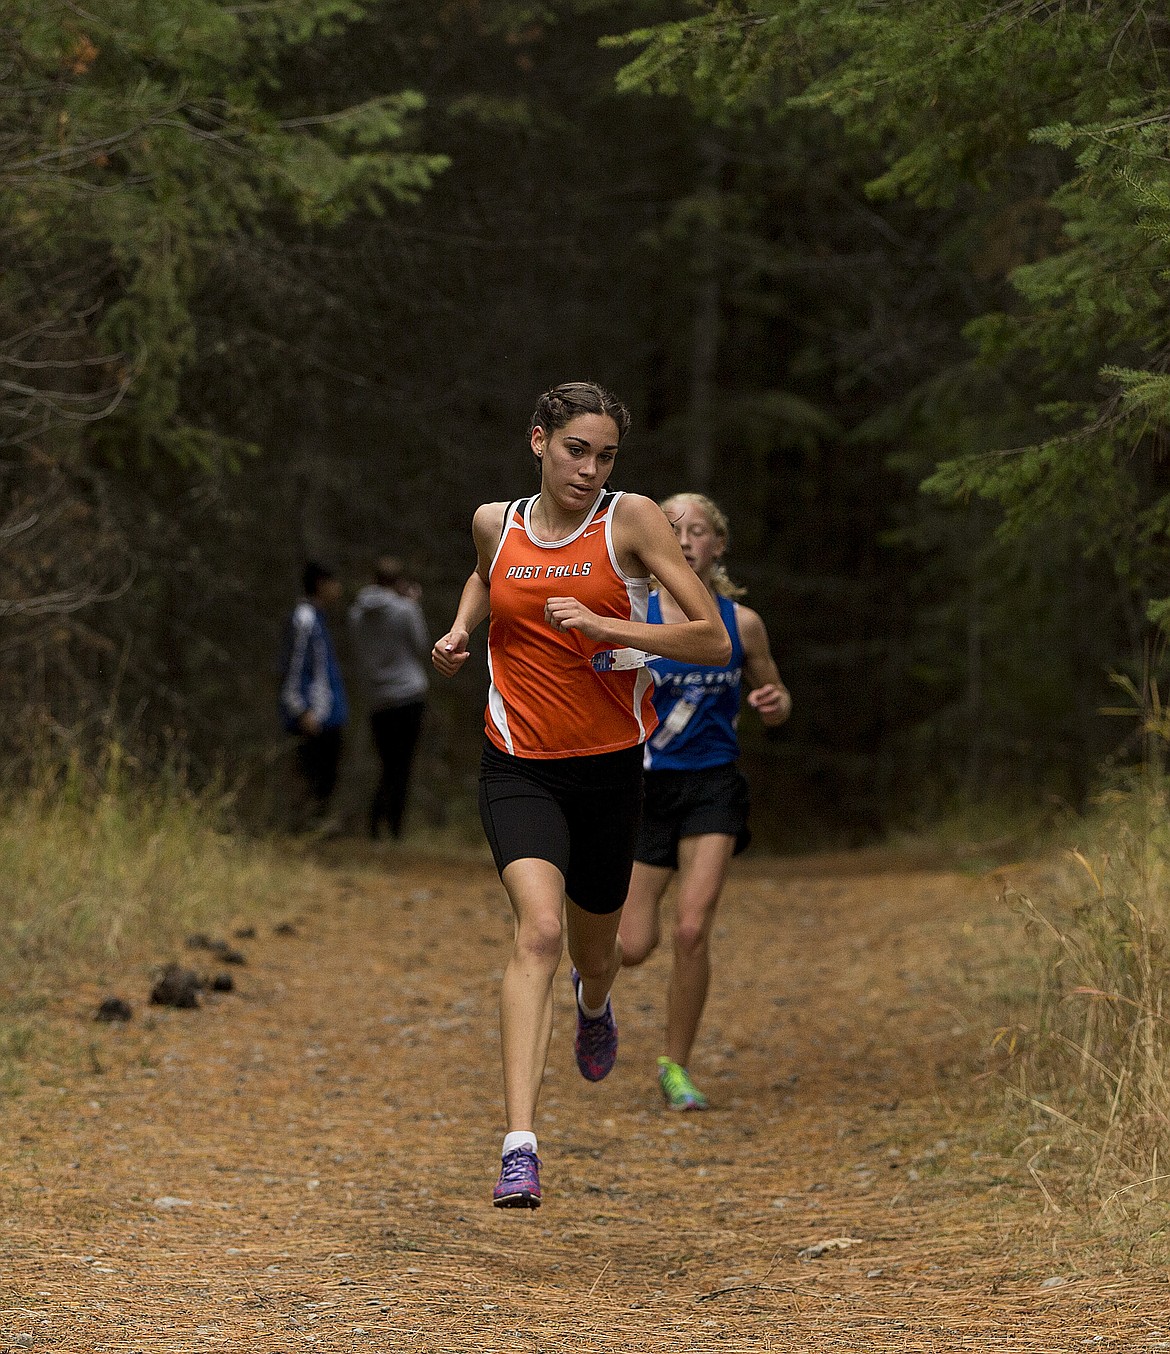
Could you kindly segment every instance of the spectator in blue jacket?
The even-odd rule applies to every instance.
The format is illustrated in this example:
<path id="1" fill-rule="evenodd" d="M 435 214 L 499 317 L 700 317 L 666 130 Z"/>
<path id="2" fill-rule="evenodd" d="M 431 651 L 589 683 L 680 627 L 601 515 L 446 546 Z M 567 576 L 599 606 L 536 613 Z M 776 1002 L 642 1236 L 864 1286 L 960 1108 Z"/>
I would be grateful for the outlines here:
<path id="1" fill-rule="evenodd" d="M 286 627 L 282 661 L 281 708 L 285 729 L 298 735 L 298 766 L 307 792 L 309 815 L 316 825 L 323 827 L 336 783 L 348 710 L 346 695 L 335 649 L 324 615 L 341 601 L 341 583 L 330 569 L 316 562 L 307 563 L 303 576 L 304 595 L 293 610 Z"/>

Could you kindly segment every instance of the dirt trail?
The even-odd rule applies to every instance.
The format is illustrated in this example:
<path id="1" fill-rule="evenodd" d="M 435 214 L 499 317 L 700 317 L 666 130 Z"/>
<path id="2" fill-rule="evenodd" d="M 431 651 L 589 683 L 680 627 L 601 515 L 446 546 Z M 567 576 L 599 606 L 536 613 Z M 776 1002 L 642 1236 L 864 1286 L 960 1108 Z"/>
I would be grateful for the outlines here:
<path id="1" fill-rule="evenodd" d="M 654 1084 L 667 956 L 621 976 L 615 999 L 623 1041 L 618 1067 L 604 1084 L 586 1085 L 572 1066 L 570 988 L 562 973 L 541 1130 L 545 1207 L 532 1214 L 489 1207 L 501 1130 L 494 1000 L 510 936 L 505 900 L 488 864 L 384 854 L 379 862 L 331 869 L 332 893 L 286 938 L 262 926 L 234 993 L 193 1012 L 142 1012 L 125 1028 L 83 1024 L 93 992 L 64 1016 L 83 1055 L 67 1065 L 30 1064 L 22 1092 L 0 1108 L 0 1348 L 88 1351 L 406 1351 L 975 1350 L 1170 1349 L 1170 1284 L 1045 1207 L 1017 1140 L 994 1139 L 987 1084 L 974 1081 L 981 1032 L 965 1025 L 963 986 L 981 982 L 994 883 L 868 857 L 747 863 L 736 869 L 718 925 L 716 986 L 693 1072 L 716 1106 L 706 1116 L 665 1114 Z M 842 1236 L 856 1244 L 802 1261 L 801 1248 Z"/>

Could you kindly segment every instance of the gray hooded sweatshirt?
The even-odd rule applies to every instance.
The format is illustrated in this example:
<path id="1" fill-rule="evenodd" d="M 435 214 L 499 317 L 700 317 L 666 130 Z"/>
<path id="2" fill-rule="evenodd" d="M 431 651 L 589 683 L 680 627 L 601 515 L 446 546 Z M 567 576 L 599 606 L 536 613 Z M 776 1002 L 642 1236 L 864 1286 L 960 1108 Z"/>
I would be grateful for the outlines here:
<path id="1" fill-rule="evenodd" d="M 348 613 L 351 636 L 365 682 L 371 711 L 398 706 L 424 699 L 428 688 L 426 663 L 431 647 L 424 616 L 419 604 L 390 588 L 371 583 L 359 591 Z"/>

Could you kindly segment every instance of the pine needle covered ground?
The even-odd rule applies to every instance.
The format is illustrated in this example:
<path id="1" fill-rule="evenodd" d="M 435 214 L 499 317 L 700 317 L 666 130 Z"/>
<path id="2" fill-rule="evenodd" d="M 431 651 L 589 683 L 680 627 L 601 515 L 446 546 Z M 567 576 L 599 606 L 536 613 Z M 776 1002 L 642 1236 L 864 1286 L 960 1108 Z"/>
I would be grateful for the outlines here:
<path id="1" fill-rule="evenodd" d="M 501 1121 L 494 999 L 511 935 L 506 903 L 489 863 L 337 844 L 326 861 L 303 865 L 297 897 L 269 900 L 253 915 L 235 990 L 185 1012 L 145 1006 L 153 962 L 191 953 L 136 954 L 120 969 L 61 983 L 37 1016 L 42 1034 L 13 1066 L 0 1113 L 0 1347 L 92 1351 L 302 1351 L 1057 1350 L 1170 1348 L 1170 1303 L 1160 1202 L 1136 1206 L 1127 1228 L 1108 1230 L 1042 1152 L 1050 1126 L 1004 1109 L 1004 1083 L 987 1073 L 991 1027 L 980 1019 L 1016 980 L 1017 921 L 997 900 L 1003 882 L 877 854 L 738 864 L 720 917 L 712 1005 L 693 1070 L 715 1105 L 707 1115 L 667 1115 L 653 1083 L 667 967 L 665 954 L 621 977 L 615 998 L 623 1043 L 616 1072 L 600 1086 L 583 1083 L 572 1065 L 569 982 L 557 981 L 557 1022 L 540 1126 L 545 1206 L 533 1215 L 490 1208 Z M 113 981 L 136 1009 L 126 1024 L 97 1024 L 91 1015 Z"/>

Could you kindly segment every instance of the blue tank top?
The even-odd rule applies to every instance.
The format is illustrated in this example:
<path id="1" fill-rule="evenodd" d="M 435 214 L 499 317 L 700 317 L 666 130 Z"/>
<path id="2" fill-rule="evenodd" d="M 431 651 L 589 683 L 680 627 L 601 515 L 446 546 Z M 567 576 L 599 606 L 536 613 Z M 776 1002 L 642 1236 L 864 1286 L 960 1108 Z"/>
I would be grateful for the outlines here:
<path id="1" fill-rule="evenodd" d="M 742 684 L 743 649 L 736 620 L 734 600 L 718 596 L 719 610 L 732 644 L 732 656 L 727 666 L 697 666 L 657 657 L 648 664 L 655 681 L 653 700 L 659 720 L 658 731 L 645 743 L 644 764 L 645 770 L 698 770 L 721 766 L 735 761 L 739 752 L 737 730 Z M 647 619 L 651 623 L 663 623 L 659 593 L 650 594 Z"/>

